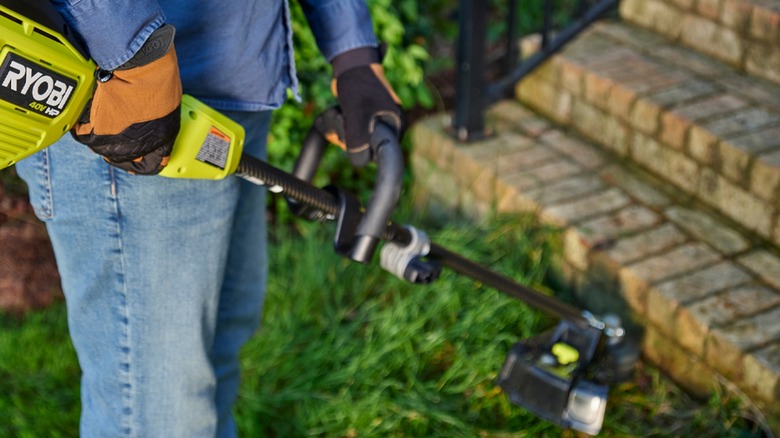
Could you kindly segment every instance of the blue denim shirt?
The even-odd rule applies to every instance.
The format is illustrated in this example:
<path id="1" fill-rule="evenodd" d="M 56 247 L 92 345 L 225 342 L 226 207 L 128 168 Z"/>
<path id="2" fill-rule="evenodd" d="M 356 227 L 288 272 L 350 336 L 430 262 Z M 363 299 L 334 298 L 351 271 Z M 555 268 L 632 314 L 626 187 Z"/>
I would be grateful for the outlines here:
<path id="1" fill-rule="evenodd" d="M 52 0 L 67 21 L 84 40 L 93 59 L 104 69 L 114 69 L 130 59 L 152 32 L 166 22 L 174 25 L 177 30 L 174 44 L 178 57 L 184 92 L 195 96 L 219 110 L 258 111 L 278 108 L 286 100 L 288 88 L 297 96 L 298 83 L 295 72 L 288 0 Z M 377 45 L 370 16 L 364 0 L 299 0 L 322 53 L 328 60 L 350 49 Z"/>

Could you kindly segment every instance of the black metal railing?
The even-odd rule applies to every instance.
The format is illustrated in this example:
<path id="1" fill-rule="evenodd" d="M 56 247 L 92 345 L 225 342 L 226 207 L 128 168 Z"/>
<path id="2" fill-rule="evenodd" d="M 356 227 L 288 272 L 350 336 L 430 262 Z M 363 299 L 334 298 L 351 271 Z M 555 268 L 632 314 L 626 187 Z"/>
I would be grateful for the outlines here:
<path id="1" fill-rule="evenodd" d="M 540 49 L 523 60 L 518 42 L 521 38 L 520 31 L 517 21 L 518 13 L 524 13 L 519 7 L 529 7 L 529 1 L 508 0 L 506 14 L 507 18 L 501 66 L 501 75 L 488 81 L 486 74 L 488 68 L 487 49 L 487 37 L 489 21 L 488 2 L 484 0 L 459 0 L 459 30 L 456 59 L 457 65 L 455 112 L 452 125 L 452 132 L 459 141 L 472 141 L 481 139 L 486 135 L 484 115 L 486 108 L 504 97 L 513 86 L 563 47 L 580 33 L 615 7 L 620 0 L 569 0 L 565 11 L 557 10 L 554 0 L 544 0 L 535 3 L 543 10 L 527 12 L 541 14 L 540 27 L 529 32 L 541 34 Z M 562 15 L 565 23 L 559 24 Z"/>

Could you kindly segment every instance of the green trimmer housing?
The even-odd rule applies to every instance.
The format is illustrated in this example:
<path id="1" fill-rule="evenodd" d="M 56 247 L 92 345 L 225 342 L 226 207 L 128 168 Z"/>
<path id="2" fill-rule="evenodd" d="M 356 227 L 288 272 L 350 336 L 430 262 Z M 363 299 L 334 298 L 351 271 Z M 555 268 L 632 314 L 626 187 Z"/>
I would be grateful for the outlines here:
<path id="1" fill-rule="evenodd" d="M 0 0 L 0 169 L 8 167 L 22 159 L 53 144 L 70 130 L 77 121 L 92 95 L 95 84 L 96 64 L 91 60 L 48 0 Z M 173 178 L 221 179 L 235 172 L 242 154 L 245 133 L 240 125 L 189 95 L 183 95 L 181 108 L 182 123 L 168 166 L 161 172 L 162 176 Z"/>
<path id="2" fill-rule="evenodd" d="M 1 0 L 0 5 L 0 169 L 10 166 L 22 159 L 54 143 L 74 125 L 92 94 L 95 66 L 65 35 L 66 27 L 47 1 L 27 1 Z"/>

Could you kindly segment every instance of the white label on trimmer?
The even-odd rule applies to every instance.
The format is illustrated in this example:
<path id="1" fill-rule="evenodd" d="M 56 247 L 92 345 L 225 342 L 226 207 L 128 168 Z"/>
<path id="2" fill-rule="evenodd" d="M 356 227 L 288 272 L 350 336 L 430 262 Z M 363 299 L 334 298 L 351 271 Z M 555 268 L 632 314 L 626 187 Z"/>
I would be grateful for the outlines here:
<path id="1" fill-rule="evenodd" d="M 207 136 L 196 157 L 197 160 L 206 163 L 216 166 L 224 170 L 227 164 L 230 147 L 230 138 L 215 127 L 212 126 Z"/>

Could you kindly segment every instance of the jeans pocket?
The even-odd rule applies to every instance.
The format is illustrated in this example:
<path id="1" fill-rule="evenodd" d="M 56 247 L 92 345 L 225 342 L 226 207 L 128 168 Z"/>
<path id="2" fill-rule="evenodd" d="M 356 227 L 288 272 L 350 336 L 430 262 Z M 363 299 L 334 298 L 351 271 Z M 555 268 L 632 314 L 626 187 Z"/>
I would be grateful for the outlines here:
<path id="1" fill-rule="evenodd" d="M 50 153 L 48 148 L 30 156 L 16 164 L 17 172 L 20 177 L 27 183 L 30 202 L 37 217 L 44 221 L 54 219 L 54 214 L 53 201 L 50 172 Z"/>

